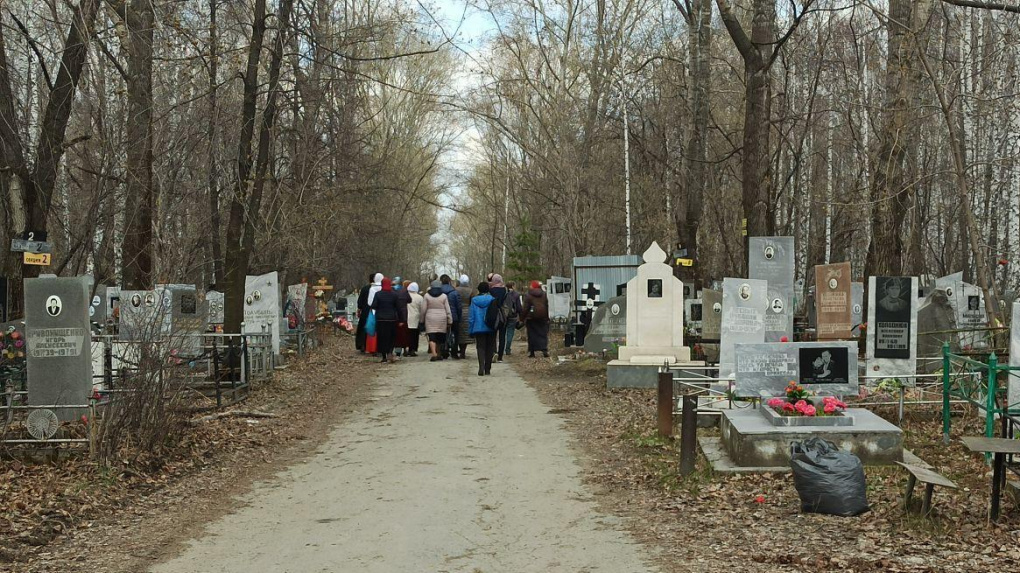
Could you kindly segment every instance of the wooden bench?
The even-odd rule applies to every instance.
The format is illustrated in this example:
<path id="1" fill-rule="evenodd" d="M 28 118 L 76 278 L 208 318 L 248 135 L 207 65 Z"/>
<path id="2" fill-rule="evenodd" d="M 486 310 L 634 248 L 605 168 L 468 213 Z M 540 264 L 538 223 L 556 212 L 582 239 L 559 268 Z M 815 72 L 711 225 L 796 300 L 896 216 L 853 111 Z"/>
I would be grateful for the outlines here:
<path id="1" fill-rule="evenodd" d="M 909 472 L 907 487 L 904 500 L 904 511 L 908 511 L 913 493 L 917 482 L 925 484 L 925 492 L 922 505 L 922 515 L 927 516 L 930 512 L 934 487 L 935 485 L 958 489 L 957 484 L 947 478 L 936 472 L 931 468 L 898 462 L 896 463 Z"/>
<path id="2" fill-rule="evenodd" d="M 962 437 L 962 442 L 971 452 L 986 454 L 993 454 L 993 474 L 991 488 L 991 497 L 988 516 L 991 522 L 997 521 L 1000 513 L 1000 495 L 1006 480 L 1005 469 L 1006 455 L 1020 455 L 1020 440 L 1001 438 L 993 438 L 977 436 Z"/>

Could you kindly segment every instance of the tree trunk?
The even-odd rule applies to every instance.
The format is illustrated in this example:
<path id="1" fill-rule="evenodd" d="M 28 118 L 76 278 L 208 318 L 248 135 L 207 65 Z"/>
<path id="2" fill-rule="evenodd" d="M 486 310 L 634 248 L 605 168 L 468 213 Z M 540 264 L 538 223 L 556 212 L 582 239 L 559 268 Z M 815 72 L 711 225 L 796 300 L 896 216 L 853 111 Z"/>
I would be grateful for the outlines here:
<path id="1" fill-rule="evenodd" d="M 678 213 L 677 229 L 679 242 L 688 249 L 689 257 L 696 259 L 691 278 L 702 276 L 702 270 L 697 263 L 698 253 L 698 233 L 703 213 L 703 204 L 707 155 L 707 137 L 711 90 L 711 69 L 710 65 L 712 4 L 710 0 L 695 0 L 689 19 L 690 28 L 693 33 L 690 48 L 690 83 L 689 96 L 691 103 L 691 127 L 683 163 L 686 167 L 684 184 L 685 192 Z"/>
<path id="2" fill-rule="evenodd" d="M 153 0 L 131 0 L 124 3 L 122 16 L 127 29 L 128 74 L 126 79 L 129 119 L 127 123 L 126 216 L 123 250 L 123 284 L 125 289 L 142 290 L 153 288 L 153 206 L 154 202 L 153 173 L 153 92 L 152 73 L 154 22 L 155 18 Z"/>
<path id="3" fill-rule="evenodd" d="M 34 166 L 28 164 L 20 135 L 16 129 L 18 122 L 14 114 L 12 92 L 3 36 L 0 32 L 0 150 L 5 169 L 9 169 L 13 176 L 8 187 L 8 197 L 15 212 L 24 218 L 23 231 L 39 234 L 48 231 L 48 216 L 61 160 L 65 151 L 65 135 L 76 91 L 87 57 L 88 44 L 91 40 L 100 0 L 82 0 L 74 11 L 61 56 L 59 70 L 42 113 Z M 20 291 L 20 278 L 38 277 L 41 267 L 34 265 L 14 264 L 11 280 Z"/>
<path id="4" fill-rule="evenodd" d="M 244 289 L 255 239 L 255 223 L 259 216 L 269 158 L 272 131 L 275 123 L 279 90 L 279 78 L 285 37 L 294 0 L 281 0 L 278 15 L 278 28 L 270 61 L 267 102 L 263 112 L 259 136 L 257 162 L 253 162 L 251 145 L 254 135 L 258 81 L 258 69 L 265 29 L 265 0 L 256 0 L 253 34 L 248 57 L 247 71 L 244 78 L 244 98 L 242 112 L 242 128 L 239 142 L 237 187 L 231 205 L 227 234 L 225 318 L 224 331 L 232 333 L 240 332 L 243 315 Z M 255 163 L 254 178 L 250 171 Z"/>
<path id="5" fill-rule="evenodd" d="M 219 201 L 218 175 L 216 155 L 216 125 L 218 113 L 217 100 L 218 78 L 218 41 L 217 16 L 218 0 L 209 0 L 210 8 L 210 23 L 209 28 L 210 40 L 209 82 L 210 94 L 210 112 L 207 133 L 209 144 L 208 161 L 208 183 L 210 218 L 209 225 L 213 280 L 221 289 L 224 278 L 222 246 L 220 240 L 220 227 L 221 221 Z"/>

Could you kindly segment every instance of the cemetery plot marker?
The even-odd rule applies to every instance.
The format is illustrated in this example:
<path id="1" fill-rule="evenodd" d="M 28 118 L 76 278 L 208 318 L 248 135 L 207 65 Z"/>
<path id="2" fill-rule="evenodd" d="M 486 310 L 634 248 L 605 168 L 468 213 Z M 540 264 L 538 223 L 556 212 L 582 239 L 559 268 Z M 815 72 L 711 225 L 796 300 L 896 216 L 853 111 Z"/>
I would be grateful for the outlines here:
<path id="1" fill-rule="evenodd" d="M 868 372 L 872 375 L 895 376 L 913 376 L 916 372 L 917 344 L 917 332 L 919 301 L 916 295 L 919 280 L 912 277 L 869 277 L 869 300 L 866 354 L 868 359 Z M 909 384 L 913 382 L 913 377 L 903 381 Z"/>
<path id="2" fill-rule="evenodd" d="M 80 406 L 86 404 L 92 388 L 92 373 L 90 331 L 88 312 L 88 283 L 84 277 L 67 278 L 44 277 L 25 279 L 25 304 L 27 355 L 28 405 L 71 405 Z M 56 408 L 55 413 L 61 421 L 73 420 L 81 413 L 71 409 Z"/>
<path id="3" fill-rule="evenodd" d="M 852 326 L 851 321 L 851 269 L 850 262 L 830 265 L 815 266 L 815 294 L 817 329 L 817 339 L 822 340 L 841 340 L 850 338 Z"/>

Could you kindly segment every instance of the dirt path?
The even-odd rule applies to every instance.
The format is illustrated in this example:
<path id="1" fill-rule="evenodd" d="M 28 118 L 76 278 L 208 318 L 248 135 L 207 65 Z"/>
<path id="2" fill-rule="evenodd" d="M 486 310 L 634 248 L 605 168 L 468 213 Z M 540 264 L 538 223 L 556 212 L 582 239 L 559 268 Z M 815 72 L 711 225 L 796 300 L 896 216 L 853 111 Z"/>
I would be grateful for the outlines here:
<path id="1" fill-rule="evenodd" d="M 485 573 L 509 571 L 642 573 L 651 570 L 643 558 L 647 551 L 633 541 L 616 518 L 598 513 L 591 494 L 582 484 L 561 416 L 550 414 L 532 389 L 506 365 L 496 365 L 492 377 L 477 378 L 471 354 L 468 360 L 430 363 L 420 358 L 383 368 L 369 412 L 335 429 L 315 456 L 258 486 L 244 498 L 244 507 L 208 526 L 178 558 L 153 568 L 153 573 L 258 571 L 325 572 L 343 571 L 376 572 L 419 571 Z"/>

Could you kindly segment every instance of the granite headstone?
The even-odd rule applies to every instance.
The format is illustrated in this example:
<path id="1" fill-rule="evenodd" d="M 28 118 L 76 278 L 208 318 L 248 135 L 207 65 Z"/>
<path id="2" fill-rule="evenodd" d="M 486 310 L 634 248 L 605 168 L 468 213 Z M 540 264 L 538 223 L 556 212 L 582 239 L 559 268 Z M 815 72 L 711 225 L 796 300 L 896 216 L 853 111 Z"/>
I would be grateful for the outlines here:
<path id="1" fill-rule="evenodd" d="M 1020 368 L 1020 302 L 1013 302 L 1011 310 L 1010 345 L 1010 355 L 1009 366 L 1016 368 Z M 1008 381 L 1007 401 L 1010 409 L 1020 414 L 1020 371 L 1011 371 Z"/>
<path id="2" fill-rule="evenodd" d="M 614 297 L 595 310 L 590 330 L 585 337 L 584 348 L 585 352 L 598 353 L 613 351 L 618 346 L 626 343 L 627 310 L 626 297 Z"/>
<path id="3" fill-rule="evenodd" d="M 750 237 L 749 242 L 749 278 L 767 281 L 768 305 L 765 315 L 766 333 L 765 342 L 779 342 L 784 336 L 788 340 L 793 340 L 794 292 L 795 258 L 794 237 Z"/>
<path id="4" fill-rule="evenodd" d="M 704 340 L 719 341 L 721 333 L 722 309 L 722 303 L 723 299 L 722 292 L 718 290 L 706 290 L 702 291 L 702 339 Z"/>
<path id="5" fill-rule="evenodd" d="M 272 346 L 274 354 L 280 354 L 280 338 L 281 320 L 280 295 L 278 273 L 274 272 L 256 276 L 247 276 L 245 283 L 244 318 L 244 333 L 256 334 L 267 333 L 272 335 Z"/>
<path id="6" fill-rule="evenodd" d="M 859 338 L 861 331 L 860 327 L 864 320 L 864 284 L 860 282 L 853 282 L 851 285 L 851 299 L 852 303 L 851 312 L 851 322 L 853 326 L 851 333 L 854 338 Z"/>
<path id="7" fill-rule="evenodd" d="M 817 340 L 842 340 L 851 338 L 851 313 L 852 309 L 851 298 L 851 267 L 849 262 L 836 264 L 815 266 L 815 296 L 817 328 Z"/>
<path id="8" fill-rule="evenodd" d="M 26 328 L 28 397 L 28 404 L 37 406 L 52 405 L 86 405 L 92 389 L 92 359 L 89 315 L 89 283 L 85 277 L 48 277 L 24 279 L 24 304 Z M 54 408 L 57 417 L 63 421 L 75 419 L 82 414 L 81 410 Z"/>
<path id="9" fill-rule="evenodd" d="M 915 294 L 918 287 L 918 279 L 913 277 L 870 277 L 868 293 L 868 328 L 866 332 L 867 375 L 888 377 L 905 376 L 903 383 L 913 385 L 917 359 L 917 333 L 919 301 Z"/>
<path id="10" fill-rule="evenodd" d="M 735 345 L 740 344 L 764 343 L 765 331 L 765 314 L 767 310 L 767 281 L 753 279 L 725 278 L 723 285 L 722 318 L 720 344 L 719 373 L 720 378 L 732 378 L 736 370 L 736 362 Z"/>
<path id="11" fill-rule="evenodd" d="M 818 395 L 856 395 L 859 391 L 857 343 L 850 341 L 744 344 L 736 345 L 736 372 L 734 391 L 738 397 L 754 397 L 763 398 L 783 396 L 787 385 L 793 380 Z"/>

